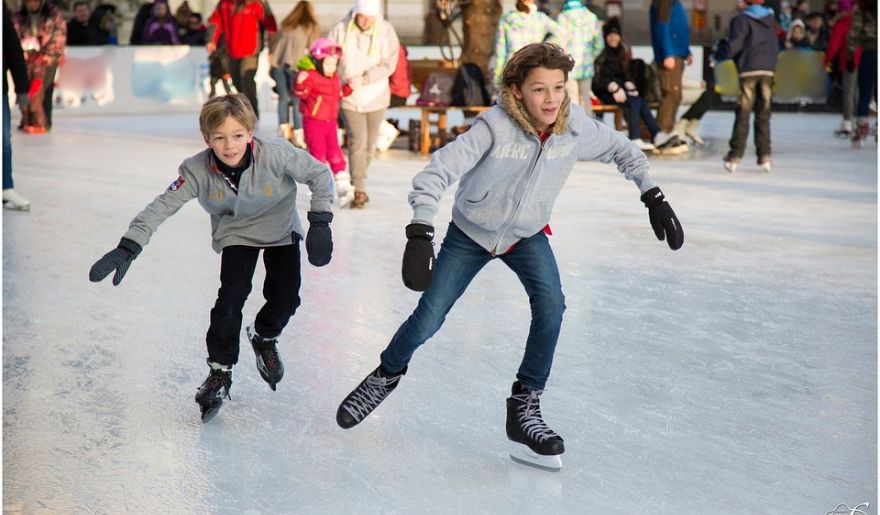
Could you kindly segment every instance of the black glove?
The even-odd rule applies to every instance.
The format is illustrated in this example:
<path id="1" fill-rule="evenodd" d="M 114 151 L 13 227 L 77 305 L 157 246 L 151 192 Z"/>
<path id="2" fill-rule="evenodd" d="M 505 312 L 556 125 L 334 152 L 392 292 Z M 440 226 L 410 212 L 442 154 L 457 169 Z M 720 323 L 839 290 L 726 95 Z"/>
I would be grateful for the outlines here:
<path id="1" fill-rule="evenodd" d="M 672 250 L 677 250 L 683 245 L 684 239 L 684 233 L 680 223 L 670 205 L 666 202 L 663 194 L 659 187 L 654 187 L 646 192 L 641 196 L 641 200 L 649 210 L 649 217 L 651 225 L 657 238 L 662 241 L 665 239 Z"/>
<path id="2" fill-rule="evenodd" d="M 434 236 L 434 227 L 426 224 L 412 223 L 406 227 L 406 235 L 408 239 L 403 256 L 402 269 L 402 278 L 406 287 L 415 291 L 425 291 L 431 286 L 433 269 L 435 259 L 432 240 Z"/>
<path id="3" fill-rule="evenodd" d="M 91 282 L 99 282 L 109 275 L 112 271 L 116 271 L 112 282 L 114 286 L 119 285 L 133 260 L 139 255 L 142 250 L 141 245 L 129 239 L 122 238 L 116 248 L 106 254 L 95 263 L 91 268 L 89 274 L 89 278 Z"/>
<path id="4" fill-rule="evenodd" d="M 307 218 L 310 223 L 306 239 L 306 248 L 308 256 L 308 260 L 313 266 L 322 267 L 330 262 L 333 248 L 332 235 L 330 227 L 333 217 L 332 212 L 310 212 L 307 213 Z"/>

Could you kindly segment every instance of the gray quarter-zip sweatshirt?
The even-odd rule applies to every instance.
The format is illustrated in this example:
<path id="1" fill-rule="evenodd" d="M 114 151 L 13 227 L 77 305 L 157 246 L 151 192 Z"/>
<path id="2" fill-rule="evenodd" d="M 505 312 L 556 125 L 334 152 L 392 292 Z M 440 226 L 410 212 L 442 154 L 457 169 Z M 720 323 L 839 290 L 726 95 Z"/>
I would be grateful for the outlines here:
<path id="1" fill-rule="evenodd" d="M 179 177 L 133 219 L 124 237 L 145 246 L 163 221 L 175 213 L 188 201 L 195 198 L 211 217 L 213 249 L 219 254 L 226 246 L 237 245 L 267 247 L 291 244 L 293 232 L 301 238 L 304 232 L 296 207 L 297 183 L 306 184 L 311 192 L 311 212 L 330 212 L 333 198 L 333 178 L 329 168 L 315 159 L 305 151 L 292 146 L 288 141 L 278 138 L 265 139 L 254 137 L 251 164 L 240 176 L 237 195 L 219 170 L 209 147 L 184 161 L 179 168 Z"/>
<path id="2" fill-rule="evenodd" d="M 567 97 L 548 139 L 542 143 L 521 102 L 517 101 L 510 90 L 505 89 L 499 98 L 499 104 L 477 117 L 469 130 L 433 154 L 430 164 L 412 179 L 413 188 L 408 198 L 413 211 L 413 222 L 432 225 L 444 192 L 458 179 L 459 183 L 452 210 L 452 221 L 468 236 L 492 254 L 503 253 L 519 240 L 536 234 L 549 223 L 554 204 L 576 161 L 614 162 L 624 177 L 635 182 L 642 194 L 655 186 L 648 173 L 648 162 L 644 153 L 623 134 L 587 116 L 579 105 L 571 105 Z"/>

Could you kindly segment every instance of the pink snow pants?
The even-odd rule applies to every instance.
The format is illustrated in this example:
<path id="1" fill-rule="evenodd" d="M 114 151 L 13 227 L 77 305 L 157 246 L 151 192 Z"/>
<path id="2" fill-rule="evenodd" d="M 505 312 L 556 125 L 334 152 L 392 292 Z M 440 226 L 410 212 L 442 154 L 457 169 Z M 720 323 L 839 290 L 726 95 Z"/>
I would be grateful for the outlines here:
<path id="1" fill-rule="evenodd" d="M 304 136 L 307 147 L 310 154 L 319 161 L 323 163 L 328 163 L 334 175 L 346 168 L 346 163 L 341 149 L 339 145 L 337 131 L 337 123 L 334 121 L 327 121 L 319 120 L 314 118 L 306 117 L 303 121 Z"/>

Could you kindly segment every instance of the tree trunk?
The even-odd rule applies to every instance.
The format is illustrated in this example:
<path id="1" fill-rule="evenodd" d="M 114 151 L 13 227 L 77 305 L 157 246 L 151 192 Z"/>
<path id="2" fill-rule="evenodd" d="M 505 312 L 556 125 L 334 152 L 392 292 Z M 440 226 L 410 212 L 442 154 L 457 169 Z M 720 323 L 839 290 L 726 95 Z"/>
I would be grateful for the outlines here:
<path id="1" fill-rule="evenodd" d="M 463 23 L 463 46 L 461 58 L 461 63 L 473 63 L 478 65 L 487 79 L 491 76 L 488 72 L 489 59 L 494 50 L 494 41 L 497 28 L 502 12 L 501 0 L 473 0 L 462 9 Z"/>

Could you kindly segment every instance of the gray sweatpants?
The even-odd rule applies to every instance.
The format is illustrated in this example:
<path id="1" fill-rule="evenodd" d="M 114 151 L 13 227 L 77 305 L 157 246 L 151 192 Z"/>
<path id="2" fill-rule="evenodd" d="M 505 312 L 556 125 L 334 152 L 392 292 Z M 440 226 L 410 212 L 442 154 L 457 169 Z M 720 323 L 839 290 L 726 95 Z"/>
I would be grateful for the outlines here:
<path id="1" fill-rule="evenodd" d="M 342 109 L 343 118 L 349 137 L 348 149 L 349 165 L 353 184 L 355 191 L 365 192 L 365 182 L 369 165 L 376 152 L 376 145 L 380 126 L 385 117 L 385 109 L 367 113 L 363 113 Z"/>

